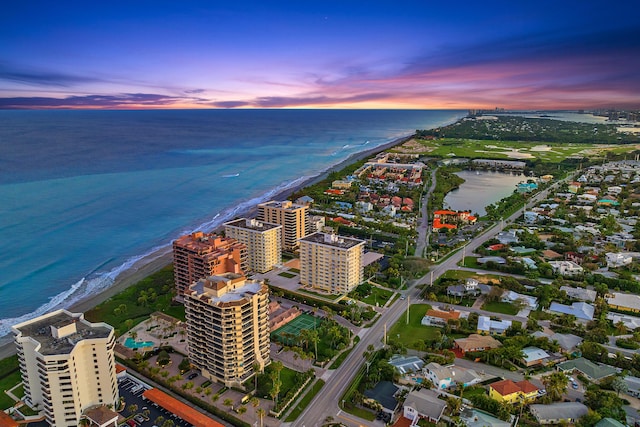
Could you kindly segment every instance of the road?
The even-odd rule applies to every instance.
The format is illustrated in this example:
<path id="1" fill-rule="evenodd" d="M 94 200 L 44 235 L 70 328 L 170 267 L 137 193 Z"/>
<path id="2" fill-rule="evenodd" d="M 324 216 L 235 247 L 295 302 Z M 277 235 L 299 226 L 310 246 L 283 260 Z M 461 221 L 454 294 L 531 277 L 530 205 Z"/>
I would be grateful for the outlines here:
<path id="1" fill-rule="evenodd" d="M 426 193 L 423 197 L 421 208 L 420 223 L 417 228 L 418 234 L 414 256 L 419 257 L 423 257 L 424 251 L 425 248 L 429 239 L 430 232 L 429 231 L 429 222 L 428 205 L 430 197 L 434 190 L 436 185 L 436 178 L 437 168 L 432 170 L 431 177 L 431 185 Z"/>
<path id="2" fill-rule="evenodd" d="M 361 336 L 361 340 L 340 367 L 328 377 L 321 393 L 316 396 L 312 402 L 293 424 L 293 426 L 307 427 L 319 425 L 328 415 L 332 415 L 337 420 L 349 425 L 362 425 L 363 421 L 355 418 L 348 414 L 343 414 L 339 407 L 339 400 L 351 383 L 363 361 L 363 353 L 370 344 L 379 349 L 382 344 L 384 329 L 392 326 L 405 311 L 405 301 L 397 301 L 383 312 L 380 319 L 367 331 Z M 420 293 L 418 286 L 429 283 L 431 279 L 435 280 L 447 271 L 455 269 L 462 258 L 462 251 L 459 250 L 441 263 L 435 266 L 431 272 L 410 285 L 404 294 L 415 301 Z M 467 245 L 469 253 L 499 233 L 501 227 L 494 226 L 472 240 Z M 554 186 L 536 195 L 527 203 L 526 208 L 543 199 Z M 522 214 L 520 210 L 505 220 L 508 224 Z"/>
<path id="3" fill-rule="evenodd" d="M 327 416 L 333 416 L 335 420 L 350 426 L 375 425 L 343 412 L 339 406 L 341 397 L 352 382 L 364 360 L 363 355 L 369 345 L 373 345 L 377 349 L 381 347 L 385 328 L 390 328 L 405 311 L 407 301 L 398 300 L 383 312 L 379 320 L 370 328 L 362 333 L 360 341 L 339 368 L 332 372 L 328 377 L 322 390 L 307 407 L 291 426 L 298 427 L 316 427 L 321 425 Z M 402 293 L 411 300 L 415 301 L 421 292 L 418 286 L 430 283 L 432 279 L 435 280 L 447 271 L 455 269 L 462 258 L 463 251 L 459 250 L 436 266 L 426 275 L 410 284 L 407 290 Z M 498 226 L 493 226 L 480 235 L 471 240 L 466 246 L 466 252 L 471 253 L 482 244 L 496 236 L 502 229 Z M 532 206 L 548 196 L 549 191 L 556 188 L 559 182 L 538 193 L 527 202 L 524 209 Z M 507 223 L 511 223 L 521 215 L 523 210 L 519 210 L 504 220 Z"/>

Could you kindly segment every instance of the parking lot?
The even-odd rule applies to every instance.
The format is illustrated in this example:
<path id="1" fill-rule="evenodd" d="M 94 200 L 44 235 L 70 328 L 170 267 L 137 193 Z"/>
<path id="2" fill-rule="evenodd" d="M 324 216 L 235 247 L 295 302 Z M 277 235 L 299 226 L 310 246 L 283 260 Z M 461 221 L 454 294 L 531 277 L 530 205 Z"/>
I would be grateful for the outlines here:
<path id="1" fill-rule="evenodd" d="M 120 396 L 125 398 L 125 409 L 119 413 L 124 417 L 129 419 L 133 414 L 134 418 L 125 423 L 120 424 L 121 427 L 134 427 L 139 426 L 144 427 L 161 426 L 165 420 L 172 420 L 175 426 L 192 427 L 190 424 L 153 403 L 142 398 L 142 395 L 147 388 L 145 385 L 130 377 L 125 377 L 119 381 L 119 388 Z M 130 405 L 137 405 L 136 411 L 130 412 Z"/>

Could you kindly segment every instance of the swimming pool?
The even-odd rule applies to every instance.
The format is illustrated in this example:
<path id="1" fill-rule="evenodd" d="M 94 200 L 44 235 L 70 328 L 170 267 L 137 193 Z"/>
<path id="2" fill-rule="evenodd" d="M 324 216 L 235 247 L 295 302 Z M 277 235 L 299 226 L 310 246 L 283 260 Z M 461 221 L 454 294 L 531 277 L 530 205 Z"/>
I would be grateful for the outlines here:
<path id="1" fill-rule="evenodd" d="M 150 341 L 137 341 L 130 337 L 125 339 L 124 346 L 125 346 L 132 349 L 149 347 L 153 347 L 154 346 L 154 342 Z"/>

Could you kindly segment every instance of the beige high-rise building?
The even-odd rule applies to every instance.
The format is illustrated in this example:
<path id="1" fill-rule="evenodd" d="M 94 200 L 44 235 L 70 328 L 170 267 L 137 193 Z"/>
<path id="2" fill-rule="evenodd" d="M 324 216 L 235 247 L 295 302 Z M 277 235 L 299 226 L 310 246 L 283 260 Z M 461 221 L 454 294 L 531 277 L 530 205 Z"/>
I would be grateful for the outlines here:
<path id="1" fill-rule="evenodd" d="M 185 306 L 187 330 L 189 346 L 189 360 L 201 370 L 203 376 L 230 386 L 238 386 L 254 374 L 253 364 L 258 363 L 261 371 L 270 360 L 269 319 L 269 287 L 262 282 L 250 280 L 243 276 L 229 273 L 221 276 L 212 276 L 191 285 L 185 296 Z"/>
<path id="2" fill-rule="evenodd" d="M 309 206 L 295 204 L 290 201 L 270 201 L 258 205 L 258 220 L 271 223 L 282 225 L 282 247 L 286 250 L 293 250 L 299 247 L 299 239 L 307 235 L 309 229 L 308 212 Z"/>
<path id="3" fill-rule="evenodd" d="M 226 236 L 234 239 L 246 245 L 248 254 L 248 271 L 255 273 L 264 273 L 270 271 L 276 264 L 280 264 L 282 259 L 281 232 L 281 225 L 259 221 L 255 219 L 246 219 L 242 218 L 224 224 Z"/>
<path id="4" fill-rule="evenodd" d="M 85 320 L 82 314 L 72 313 L 66 310 L 59 310 L 13 326 L 21 374 L 24 385 L 25 401 L 37 410 L 42 410 L 46 420 L 51 426 L 62 427 L 77 427 L 85 411 L 98 405 L 116 405 L 119 400 L 114 355 L 115 337 L 113 328 L 105 323 L 92 323 Z"/>
<path id="5" fill-rule="evenodd" d="M 357 239 L 339 236 L 334 234 L 318 232 L 305 237 L 300 240 L 300 280 L 302 284 L 333 294 L 344 294 L 350 292 L 363 281 L 363 265 L 362 261 L 365 241 Z"/>
<path id="6" fill-rule="evenodd" d="M 245 245 L 233 239 L 222 237 L 212 233 L 195 232 L 180 237 L 173 242 L 174 273 L 176 290 L 178 296 L 182 295 L 191 284 L 199 279 L 218 274 L 231 273 L 243 274 L 248 266 L 248 253 Z"/>

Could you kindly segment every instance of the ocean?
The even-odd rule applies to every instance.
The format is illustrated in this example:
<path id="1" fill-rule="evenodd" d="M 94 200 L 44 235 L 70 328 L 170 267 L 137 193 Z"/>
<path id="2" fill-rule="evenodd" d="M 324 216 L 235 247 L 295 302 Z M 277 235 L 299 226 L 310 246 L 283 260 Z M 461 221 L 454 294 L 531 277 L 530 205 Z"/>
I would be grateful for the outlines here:
<path id="1" fill-rule="evenodd" d="M 0 326 L 0 337 L 10 332 L 11 325 L 74 303 L 109 287 L 118 275 L 151 253 L 169 253 L 172 239 L 195 230 L 211 230 L 255 205 L 320 174 L 354 154 L 411 134 L 417 129 L 428 129 L 451 123 L 466 115 L 466 110 L 233 110 L 109 111 L 8 111 L 0 111 Z"/>

